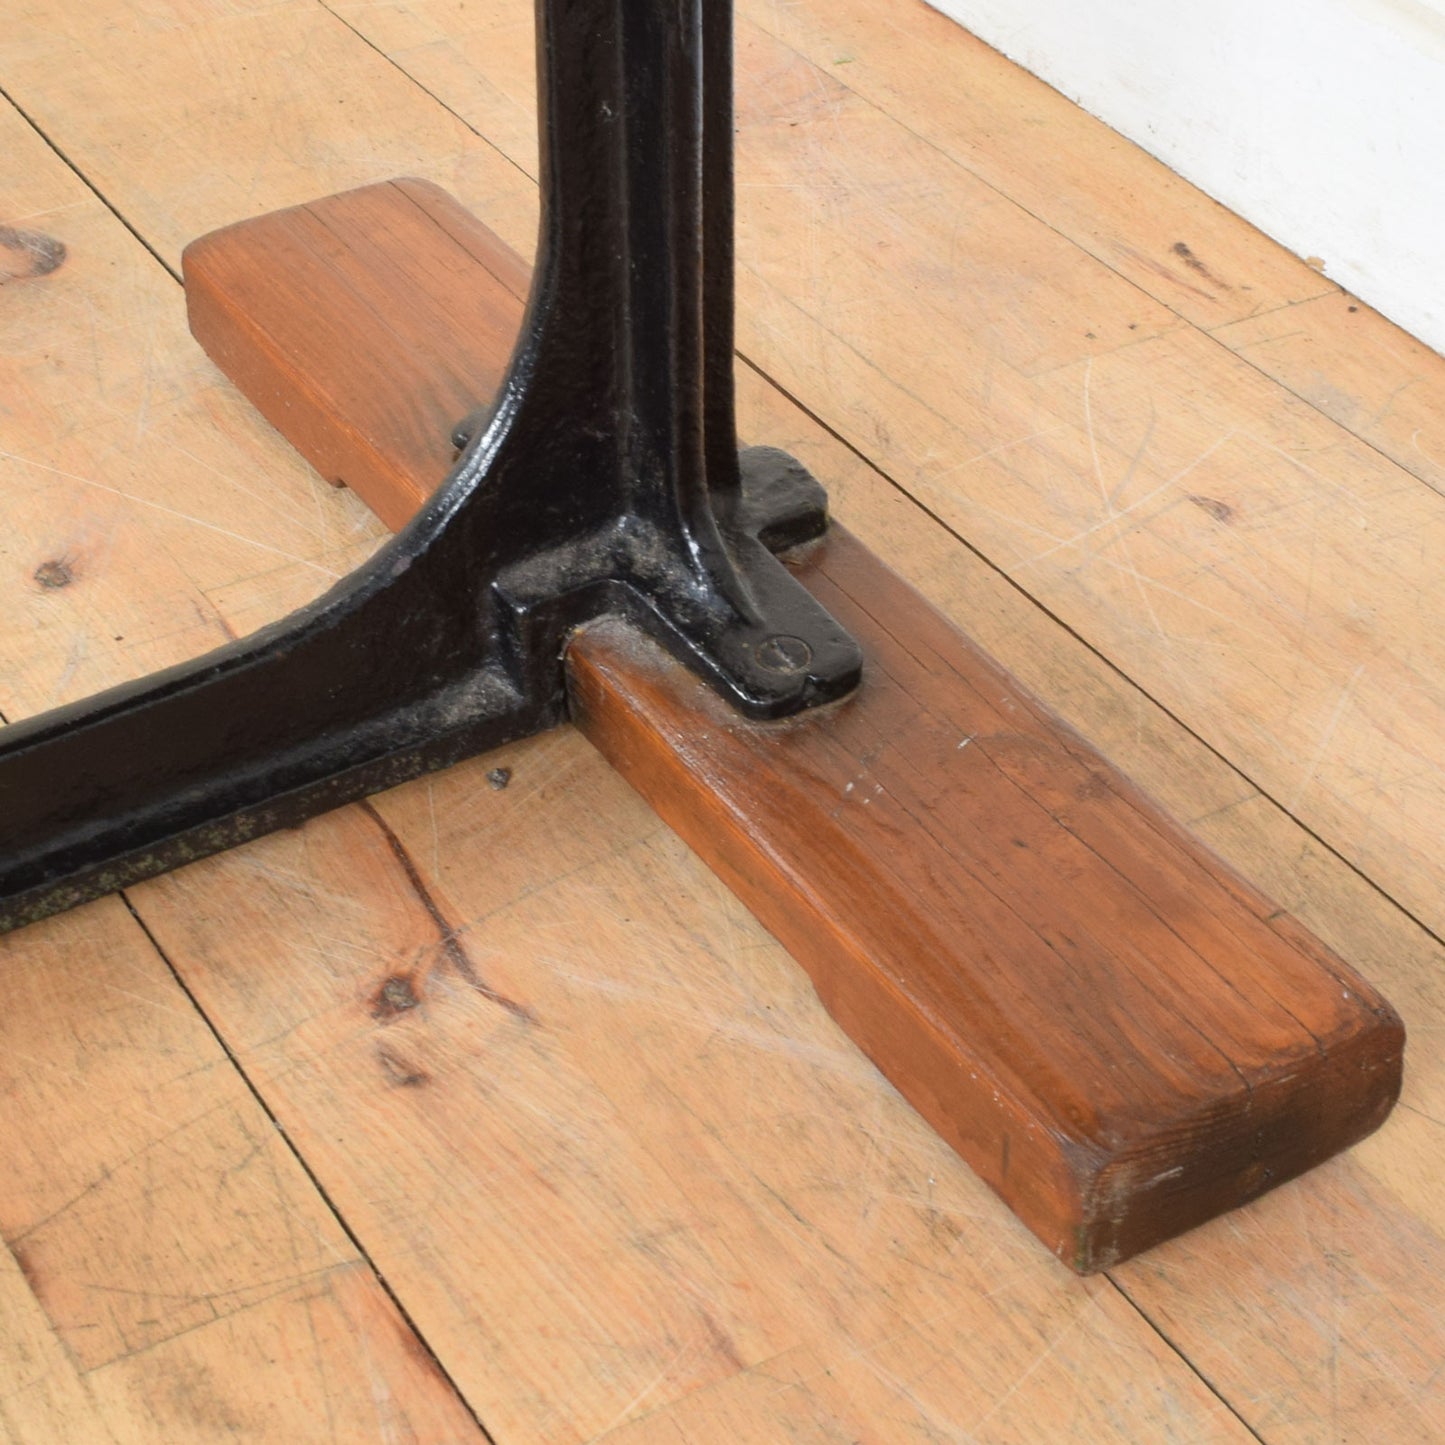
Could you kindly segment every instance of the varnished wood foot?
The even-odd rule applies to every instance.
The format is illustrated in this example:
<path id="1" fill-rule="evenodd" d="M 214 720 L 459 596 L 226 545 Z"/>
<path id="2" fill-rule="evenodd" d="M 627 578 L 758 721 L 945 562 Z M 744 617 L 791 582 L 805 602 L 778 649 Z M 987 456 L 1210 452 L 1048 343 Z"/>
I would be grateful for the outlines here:
<path id="1" fill-rule="evenodd" d="M 859 542 L 839 527 L 791 565 L 866 650 L 865 684 L 852 699 L 783 723 L 747 724 L 648 641 L 620 624 L 598 623 L 574 639 L 567 659 L 576 724 L 794 953 L 834 1016 L 924 1116 L 1072 1269 L 1095 1271 L 1255 1197 L 1365 1136 L 1383 1120 L 1398 1094 L 1404 1031 L 1390 1006 L 1340 960 L 1226 869 L 1019 687 Z M 184 260 L 192 329 L 210 354 L 325 477 L 346 482 L 393 528 L 405 521 L 451 465 L 450 428 L 498 383 L 520 321 L 527 268 L 476 219 L 431 184 L 409 180 L 373 186 L 216 232 L 191 245 Z"/>

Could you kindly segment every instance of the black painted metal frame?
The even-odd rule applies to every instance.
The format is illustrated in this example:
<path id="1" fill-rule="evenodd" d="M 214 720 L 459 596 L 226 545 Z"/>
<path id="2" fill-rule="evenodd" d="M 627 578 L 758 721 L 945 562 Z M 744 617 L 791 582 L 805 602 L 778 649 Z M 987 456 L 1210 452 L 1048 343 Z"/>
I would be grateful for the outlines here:
<path id="1" fill-rule="evenodd" d="M 766 448 L 737 453 L 733 399 L 731 6 L 724 0 L 537 0 L 543 210 L 540 259 L 523 334 L 498 400 L 461 428 L 459 463 L 421 513 L 371 560 L 308 608 L 201 659 L 7 728 L 0 735 L 0 929 L 15 927 L 563 720 L 566 708 L 562 654 L 571 631 L 604 613 L 623 614 L 655 637 L 752 718 L 777 718 L 846 694 L 860 678 L 859 649 L 771 553 L 819 535 L 826 525 L 824 492 L 791 458 Z"/>

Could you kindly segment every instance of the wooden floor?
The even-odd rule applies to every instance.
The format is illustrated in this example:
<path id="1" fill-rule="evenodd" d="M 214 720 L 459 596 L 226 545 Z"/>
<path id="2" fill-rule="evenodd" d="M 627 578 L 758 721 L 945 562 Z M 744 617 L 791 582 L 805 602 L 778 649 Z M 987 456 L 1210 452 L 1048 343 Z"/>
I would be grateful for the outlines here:
<path id="1" fill-rule="evenodd" d="M 738 0 L 739 374 L 744 436 L 793 449 L 829 484 L 839 516 L 1097 745 L 1386 991 L 1411 1030 L 1404 1100 L 1380 1134 L 1310 1177 L 1100 1278 L 1067 1274 L 918 1120 L 829 1021 L 791 960 L 581 740 L 564 729 L 0 940 L 0 1436 L 17 1442 L 641 1442 L 1439 1441 L 1445 1437 L 1445 550 L 1445 362 L 915 0 Z M 375 546 L 381 527 L 280 445 L 189 340 L 176 268 L 187 239 L 231 220 L 399 173 L 441 182 L 528 255 L 536 219 L 530 5 L 511 0 L 9 0 L 0 35 L 0 712 L 12 720 L 200 652 L 309 598 Z M 398 971 L 424 980 L 405 1008 L 382 987 Z"/>

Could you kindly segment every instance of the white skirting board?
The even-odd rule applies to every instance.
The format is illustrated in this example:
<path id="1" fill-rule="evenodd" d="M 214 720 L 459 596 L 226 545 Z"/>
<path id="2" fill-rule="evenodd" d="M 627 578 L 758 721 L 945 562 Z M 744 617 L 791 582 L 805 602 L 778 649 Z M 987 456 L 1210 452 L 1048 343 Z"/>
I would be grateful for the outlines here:
<path id="1" fill-rule="evenodd" d="M 1439 351 L 1445 351 L 1445 0 L 1162 0 L 931 0 L 940 9 L 1300 255 L 1322 261 L 1325 274 Z"/>

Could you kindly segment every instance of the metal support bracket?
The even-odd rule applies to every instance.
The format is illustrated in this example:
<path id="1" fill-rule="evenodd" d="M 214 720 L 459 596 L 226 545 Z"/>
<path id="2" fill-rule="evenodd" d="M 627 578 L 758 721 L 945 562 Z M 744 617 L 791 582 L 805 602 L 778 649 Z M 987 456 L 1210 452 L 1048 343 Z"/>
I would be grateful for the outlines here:
<path id="1" fill-rule="evenodd" d="M 6 728 L 0 736 L 0 930 L 10 929 L 562 721 L 566 706 L 561 658 L 570 632 L 603 614 L 621 614 L 649 632 L 750 718 L 778 718 L 845 695 L 860 680 L 860 649 L 771 554 L 819 535 L 827 525 L 824 492 L 795 461 L 769 448 L 737 452 L 733 395 L 731 6 L 724 0 L 537 0 L 542 209 L 539 264 L 521 340 L 496 405 L 458 428 L 459 462 L 426 507 L 402 533 L 315 603 L 246 639 L 169 670 Z"/>

